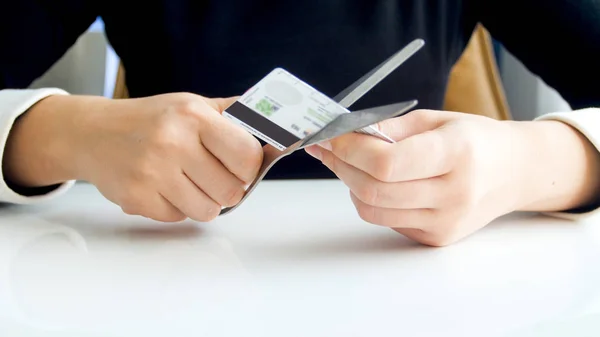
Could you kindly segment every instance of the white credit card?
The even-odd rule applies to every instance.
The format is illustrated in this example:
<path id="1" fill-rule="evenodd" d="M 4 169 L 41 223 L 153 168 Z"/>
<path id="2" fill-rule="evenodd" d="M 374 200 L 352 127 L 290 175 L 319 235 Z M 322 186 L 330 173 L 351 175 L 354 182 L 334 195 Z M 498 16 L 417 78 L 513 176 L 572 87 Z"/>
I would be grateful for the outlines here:
<path id="1" fill-rule="evenodd" d="M 282 151 L 298 141 L 321 129 L 336 117 L 342 114 L 351 112 L 285 70 L 280 68 L 276 68 L 254 86 L 223 112 L 223 116 L 231 120 L 265 142 Z M 390 138 L 383 134 L 373 127 L 367 127 L 357 132 L 369 134 L 393 142 Z"/>

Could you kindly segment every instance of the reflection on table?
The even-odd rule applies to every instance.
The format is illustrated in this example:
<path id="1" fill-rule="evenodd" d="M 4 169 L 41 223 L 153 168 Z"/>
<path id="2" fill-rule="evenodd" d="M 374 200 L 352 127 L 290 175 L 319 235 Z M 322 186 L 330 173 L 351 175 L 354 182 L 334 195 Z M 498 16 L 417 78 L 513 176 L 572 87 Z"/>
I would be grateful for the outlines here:
<path id="1" fill-rule="evenodd" d="M 167 225 L 123 214 L 118 207 L 106 201 L 91 185 L 79 184 L 63 198 L 37 206 L 4 206 L 0 208 L 0 336 L 399 336 L 535 336 L 538 331 L 551 331 L 554 335 L 586 336 L 600 333 L 600 224 L 596 218 L 586 223 L 574 223 L 533 214 L 516 214 L 504 217 L 466 240 L 442 249 L 419 246 L 388 229 L 365 224 L 356 214 L 344 186 L 338 181 L 269 182 L 260 186 L 251 199 L 233 213 L 206 224 L 190 222 Z"/>

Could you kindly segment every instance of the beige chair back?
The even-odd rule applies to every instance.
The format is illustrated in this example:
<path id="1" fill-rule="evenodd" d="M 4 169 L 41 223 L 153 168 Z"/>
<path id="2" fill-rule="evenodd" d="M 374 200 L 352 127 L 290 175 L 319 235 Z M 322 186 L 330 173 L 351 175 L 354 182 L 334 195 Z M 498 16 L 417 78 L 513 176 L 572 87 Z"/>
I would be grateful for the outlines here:
<path id="1" fill-rule="evenodd" d="M 494 53 L 490 35 L 483 26 L 478 25 L 473 34 L 465 50 L 453 68 L 450 75 L 445 98 L 444 109 L 450 111 L 454 111 L 481 115 L 500 120 L 508 120 L 512 119 L 504 88 L 500 77 Z"/>

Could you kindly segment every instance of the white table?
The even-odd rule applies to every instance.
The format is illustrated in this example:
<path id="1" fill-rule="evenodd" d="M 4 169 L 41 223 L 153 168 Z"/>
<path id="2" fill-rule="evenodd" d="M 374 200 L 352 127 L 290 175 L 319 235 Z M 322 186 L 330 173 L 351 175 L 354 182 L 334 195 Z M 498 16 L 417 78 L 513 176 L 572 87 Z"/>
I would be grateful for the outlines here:
<path id="1" fill-rule="evenodd" d="M 186 223 L 171 230 L 158 223 L 123 214 L 119 208 L 104 200 L 91 185 L 78 185 L 65 196 L 43 205 L 0 207 L 0 336 L 247 336 L 276 337 L 341 336 L 600 336 L 600 221 L 594 219 L 578 224 L 533 214 L 509 215 L 460 243 L 442 249 L 419 246 L 388 229 L 367 224 L 356 215 L 345 187 L 339 181 L 314 181 L 275 182 L 266 181 L 240 209 L 209 224 Z"/>

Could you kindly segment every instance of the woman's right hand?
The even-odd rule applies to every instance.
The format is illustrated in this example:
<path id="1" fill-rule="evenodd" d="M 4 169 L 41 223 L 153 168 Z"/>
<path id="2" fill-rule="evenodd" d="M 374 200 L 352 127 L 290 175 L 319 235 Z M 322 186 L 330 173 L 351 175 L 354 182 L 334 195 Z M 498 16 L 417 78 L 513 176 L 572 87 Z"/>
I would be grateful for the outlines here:
<path id="1" fill-rule="evenodd" d="M 105 197 L 118 205 L 128 214 L 138 215 L 165 222 L 175 222 L 189 218 L 199 221 L 209 221 L 218 216 L 222 207 L 232 206 L 240 201 L 248 184 L 254 179 L 262 162 L 262 149 L 259 142 L 246 131 L 220 115 L 236 98 L 212 99 L 186 93 L 175 93 L 136 99 L 117 100 L 80 96 L 53 96 L 45 99 L 23 116 L 11 132 L 5 153 L 4 166 L 5 177 L 22 186 L 48 185 L 66 180 L 83 180 L 94 184 Z"/>

